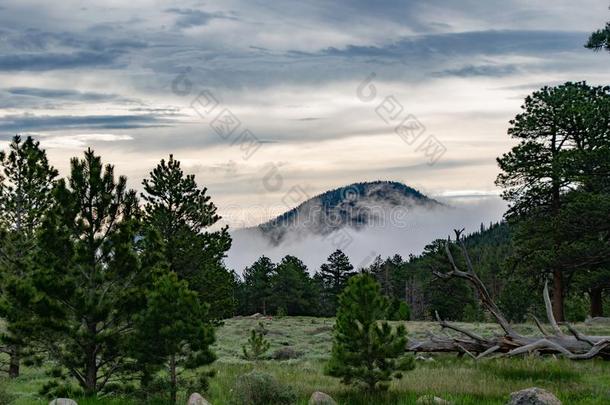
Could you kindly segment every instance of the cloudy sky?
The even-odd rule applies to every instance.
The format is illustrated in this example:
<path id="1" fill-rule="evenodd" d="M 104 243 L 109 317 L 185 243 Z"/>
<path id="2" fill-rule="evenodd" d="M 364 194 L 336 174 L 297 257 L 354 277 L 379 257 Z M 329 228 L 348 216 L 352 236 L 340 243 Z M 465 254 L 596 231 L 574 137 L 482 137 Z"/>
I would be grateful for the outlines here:
<path id="1" fill-rule="evenodd" d="M 255 224 L 285 209 L 295 198 L 285 198 L 297 188 L 310 196 L 351 182 L 380 179 L 401 181 L 435 197 L 498 193 L 493 183 L 496 174 L 495 157 L 511 148 L 512 142 L 506 135 L 509 120 L 517 113 L 525 95 L 546 84 L 583 80 L 596 84 L 609 84 L 610 56 L 582 48 L 590 31 L 603 26 L 610 17 L 607 0 L 497 0 L 311 1 L 233 0 L 217 1 L 58 1 L 0 0 L 0 139 L 3 147 L 15 132 L 38 137 L 63 175 L 70 159 L 91 145 L 136 187 L 158 161 L 172 152 L 207 188 L 229 222 L 239 225 Z"/>

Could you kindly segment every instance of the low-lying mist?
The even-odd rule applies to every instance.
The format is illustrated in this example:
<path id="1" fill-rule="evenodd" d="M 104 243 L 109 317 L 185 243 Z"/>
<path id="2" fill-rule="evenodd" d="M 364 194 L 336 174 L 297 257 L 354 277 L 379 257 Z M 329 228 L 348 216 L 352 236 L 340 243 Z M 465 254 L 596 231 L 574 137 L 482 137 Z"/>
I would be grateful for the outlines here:
<path id="1" fill-rule="evenodd" d="M 332 252 L 339 248 L 349 256 L 352 263 L 356 268 L 366 267 L 378 254 L 383 257 L 399 254 L 406 258 L 410 254 L 419 254 L 428 243 L 439 238 L 446 238 L 456 228 L 465 228 L 467 233 L 479 230 L 482 222 L 486 227 L 491 222 L 500 221 L 506 209 L 506 203 L 498 197 L 487 197 L 483 198 L 451 199 L 443 201 L 448 205 L 433 208 L 417 207 L 410 210 L 408 216 L 397 223 L 391 221 L 382 225 L 366 226 L 358 230 L 348 227 L 344 227 L 326 236 L 298 233 L 287 235 L 279 245 L 273 245 L 257 228 L 237 229 L 232 232 L 233 243 L 225 263 L 239 274 L 261 256 L 266 255 L 276 262 L 286 255 L 295 255 L 308 266 L 310 272 L 314 273 Z"/>

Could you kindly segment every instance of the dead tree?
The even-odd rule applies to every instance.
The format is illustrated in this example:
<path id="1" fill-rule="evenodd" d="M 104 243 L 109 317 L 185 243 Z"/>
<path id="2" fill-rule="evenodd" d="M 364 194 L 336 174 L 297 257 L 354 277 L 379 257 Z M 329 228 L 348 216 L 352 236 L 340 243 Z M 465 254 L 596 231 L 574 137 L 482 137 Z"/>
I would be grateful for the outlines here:
<path id="1" fill-rule="evenodd" d="M 433 272 L 437 277 L 445 279 L 455 277 L 466 280 L 472 284 L 476 290 L 483 306 L 491 315 L 499 325 L 504 334 L 488 337 L 484 337 L 441 319 L 436 312 L 436 319 L 443 330 L 451 330 L 458 333 L 451 336 L 447 334 L 443 336 L 430 334 L 427 340 L 420 341 L 411 339 L 406 350 L 413 352 L 454 352 L 466 354 L 476 359 L 480 359 L 489 356 L 513 356 L 531 353 L 550 354 L 562 355 L 573 360 L 584 360 L 596 357 L 610 359 L 610 336 L 587 336 L 577 330 L 571 325 L 567 323 L 563 323 L 569 334 L 564 333 L 555 319 L 553 313 L 547 285 L 545 284 L 543 294 L 550 331 L 545 328 L 539 320 L 534 317 L 534 322 L 540 332 L 540 336 L 525 336 L 517 332 L 510 324 L 492 299 L 485 286 L 474 270 L 473 265 L 461 236 L 462 231 L 456 230 L 456 243 L 465 259 L 466 270 L 460 270 L 450 250 L 451 241 L 449 237 L 445 247 L 452 270 L 445 272 Z"/>

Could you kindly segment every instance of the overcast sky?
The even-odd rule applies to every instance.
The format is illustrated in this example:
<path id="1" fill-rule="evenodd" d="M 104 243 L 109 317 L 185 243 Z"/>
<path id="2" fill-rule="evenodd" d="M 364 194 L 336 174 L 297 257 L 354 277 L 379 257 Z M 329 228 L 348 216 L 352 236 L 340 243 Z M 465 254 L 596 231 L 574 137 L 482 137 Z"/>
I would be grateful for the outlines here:
<path id="1" fill-rule="evenodd" d="M 160 159 L 172 153 L 206 186 L 221 211 L 232 223 L 251 224 L 266 219 L 299 199 L 285 195 L 296 188 L 310 195 L 353 182 L 379 179 L 400 181 L 433 196 L 498 193 L 493 183 L 497 170 L 495 158 L 512 146 L 505 130 L 527 94 L 546 84 L 585 80 L 594 84 L 609 84 L 610 56 L 582 48 L 590 31 L 602 27 L 610 17 L 607 0 L 567 0 L 347 1 L 111 1 L 44 1 L 14 0 L 0 2 L 0 138 L 3 147 L 14 133 L 34 134 L 48 150 L 54 165 L 65 175 L 69 159 L 90 145 L 129 179 L 131 186 L 139 189 L 141 180 Z M 395 130 L 404 119 L 407 131 Z M 228 119 L 240 124 L 228 127 Z"/>

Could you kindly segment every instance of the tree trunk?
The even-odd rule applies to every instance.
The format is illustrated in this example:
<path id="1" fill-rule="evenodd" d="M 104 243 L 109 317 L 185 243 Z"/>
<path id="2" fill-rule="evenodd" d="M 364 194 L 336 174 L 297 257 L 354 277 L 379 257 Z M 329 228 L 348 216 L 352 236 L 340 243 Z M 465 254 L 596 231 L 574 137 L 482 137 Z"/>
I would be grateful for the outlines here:
<path id="1" fill-rule="evenodd" d="M 12 345 L 10 348 L 9 372 L 9 378 L 15 378 L 19 377 L 20 373 L 20 349 L 18 345 Z"/>
<path id="2" fill-rule="evenodd" d="M 553 295 L 552 299 L 553 307 L 553 314 L 557 322 L 565 322 L 564 307 L 563 280 L 563 273 L 556 269 L 553 273 Z"/>
<path id="3" fill-rule="evenodd" d="M 177 382 L 176 363 L 176 359 L 175 355 L 170 355 L 170 365 L 169 363 L 170 370 L 170 396 L 171 394 L 170 403 L 173 405 L 177 404 Z"/>
<path id="4" fill-rule="evenodd" d="M 603 308 L 602 287 L 596 287 L 589 290 L 590 300 L 590 313 L 591 317 L 602 317 L 604 316 L 603 312 Z"/>
<path id="5" fill-rule="evenodd" d="M 95 323 L 91 322 L 87 322 L 87 327 L 89 335 L 89 341 L 85 347 L 86 362 L 85 367 L 85 394 L 88 396 L 93 396 L 97 394 L 97 345 L 95 342 L 95 337 L 97 334 L 97 329 Z"/>

